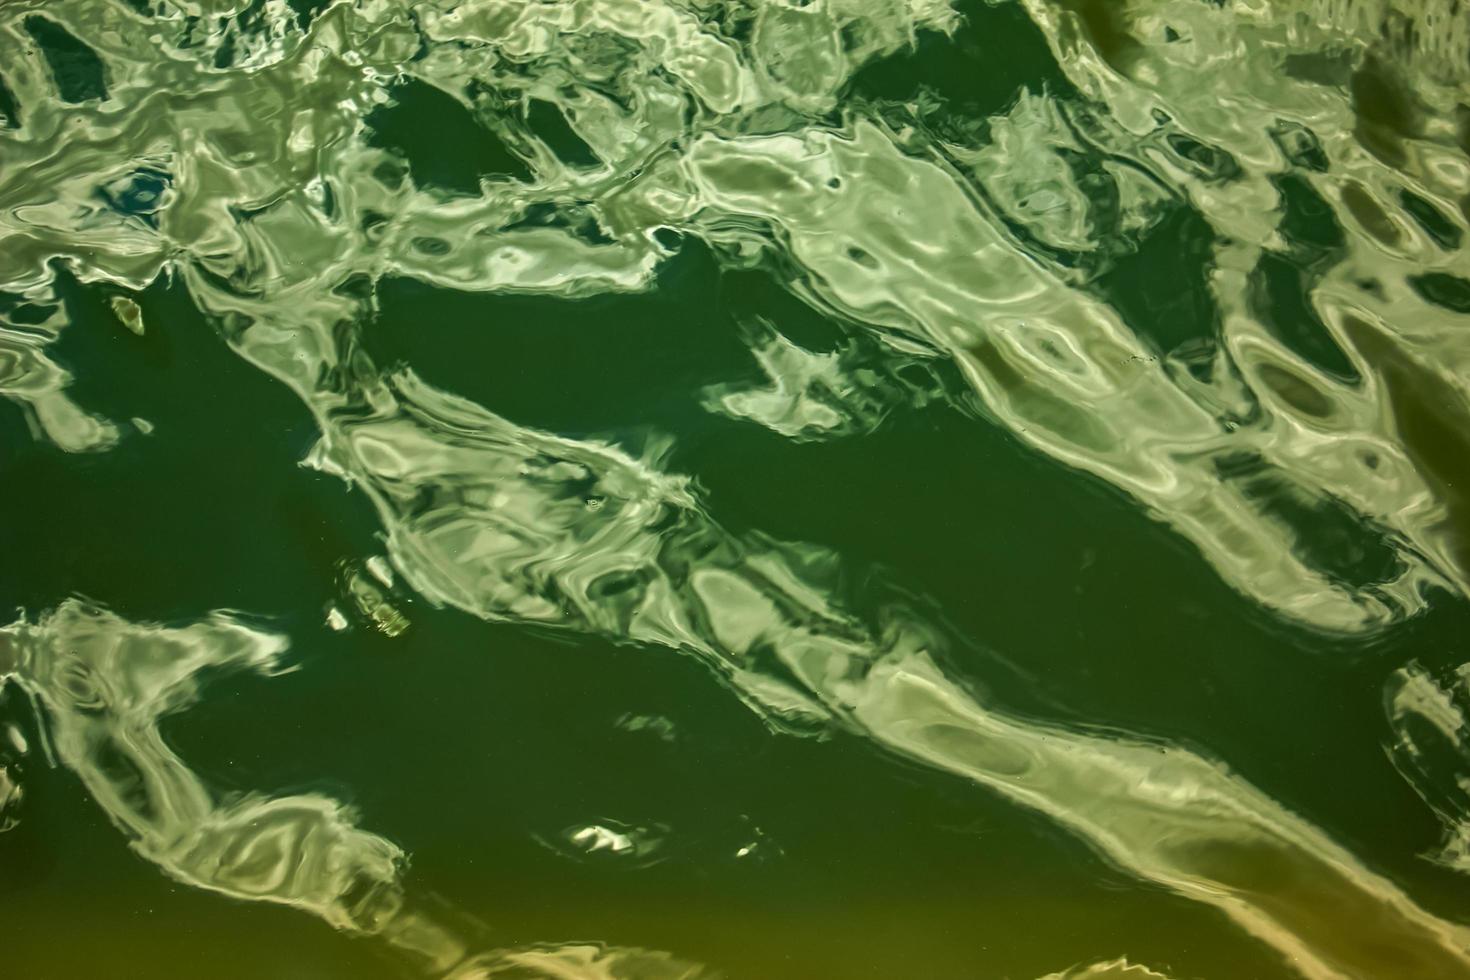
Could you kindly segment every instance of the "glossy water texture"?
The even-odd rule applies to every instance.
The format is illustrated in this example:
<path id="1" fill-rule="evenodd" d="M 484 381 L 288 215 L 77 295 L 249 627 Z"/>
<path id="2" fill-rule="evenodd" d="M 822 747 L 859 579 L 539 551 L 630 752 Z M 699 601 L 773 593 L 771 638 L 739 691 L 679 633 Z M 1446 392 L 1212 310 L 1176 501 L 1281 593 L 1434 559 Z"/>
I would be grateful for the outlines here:
<path id="1" fill-rule="evenodd" d="M 1131 978 L 1470 978 L 1470 128 L 1470 7 L 1444 0 L 8 0 L 0 8 L 0 632 L 0 976 L 31 978 Z"/>

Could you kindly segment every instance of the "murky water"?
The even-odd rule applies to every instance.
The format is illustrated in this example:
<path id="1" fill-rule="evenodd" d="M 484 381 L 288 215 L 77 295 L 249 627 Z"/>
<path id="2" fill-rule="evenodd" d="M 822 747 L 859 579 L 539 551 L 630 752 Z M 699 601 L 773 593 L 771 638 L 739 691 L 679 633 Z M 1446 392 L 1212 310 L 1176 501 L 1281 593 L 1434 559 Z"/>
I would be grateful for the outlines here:
<path id="1" fill-rule="evenodd" d="M 1455 0 L 5 0 L 0 12 L 0 500 L 0 976 L 23 978 L 1013 978 L 1470 978 L 1470 261 L 1470 11 Z"/>

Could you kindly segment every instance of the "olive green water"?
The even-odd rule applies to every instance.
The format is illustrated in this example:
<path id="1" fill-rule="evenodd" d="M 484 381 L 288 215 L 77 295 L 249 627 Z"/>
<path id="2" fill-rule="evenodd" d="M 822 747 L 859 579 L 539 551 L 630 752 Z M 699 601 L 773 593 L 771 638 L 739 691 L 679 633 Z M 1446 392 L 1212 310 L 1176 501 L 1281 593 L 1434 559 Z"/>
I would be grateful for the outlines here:
<path id="1" fill-rule="evenodd" d="M 1450 0 L 959 0 L 5 0 L 0 6 L 0 490 L 0 869 L 0 977 L 31 978 L 1038 978 L 1470 978 L 1470 483 L 1470 14 Z"/>

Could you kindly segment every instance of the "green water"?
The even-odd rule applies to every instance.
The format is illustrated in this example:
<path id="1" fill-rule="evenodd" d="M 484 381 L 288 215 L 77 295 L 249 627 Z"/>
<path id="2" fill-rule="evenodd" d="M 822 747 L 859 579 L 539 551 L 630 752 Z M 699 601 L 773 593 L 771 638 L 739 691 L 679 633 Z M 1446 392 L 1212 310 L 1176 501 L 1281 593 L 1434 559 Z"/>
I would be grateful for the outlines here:
<path id="1" fill-rule="evenodd" d="M 0 501 L 0 929 L 0 976 L 22 978 L 982 978 L 1470 978 L 1470 303 L 1470 15 L 1454 2 L 1175 0 L 566 0 L 5 0 L 0 9 Z"/>

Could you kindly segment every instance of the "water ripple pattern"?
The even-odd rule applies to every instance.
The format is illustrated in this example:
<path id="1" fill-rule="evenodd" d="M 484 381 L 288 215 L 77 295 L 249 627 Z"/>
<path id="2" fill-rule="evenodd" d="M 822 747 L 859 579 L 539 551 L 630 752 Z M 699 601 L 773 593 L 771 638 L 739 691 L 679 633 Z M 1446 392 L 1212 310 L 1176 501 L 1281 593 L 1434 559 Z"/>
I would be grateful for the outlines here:
<path id="1" fill-rule="evenodd" d="M 23 413 L 32 439 L 77 457 L 135 452 L 152 425 L 93 412 L 55 348 L 79 324 L 65 296 L 73 281 L 106 295 L 116 329 L 147 337 L 157 321 L 142 293 L 158 280 L 180 285 L 233 353 L 295 394 L 317 430 L 302 465 L 340 478 L 375 513 L 386 554 L 342 569 L 346 597 L 321 628 L 364 623 L 391 639 L 413 628 L 412 601 L 500 624 L 694 658 L 777 735 L 861 738 L 875 750 L 984 788 L 1064 830 L 1117 872 L 1213 910 L 1303 978 L 1470 977 L 1470 932 L 1201 748 L 1049 719 L 1002 704 L 952 665 L 974 644 L 906 583 L 820 542 L 787 540 L 727 517 L 666 434 L 598 435 L 524 424 L 372 351 L 384 283 L 569 301 L 658 292 L 669 265 L 698 246 L 723 270 L 763 270 L 798 308 L 837 326 L 841 339 L 824 348 L 774 316 L 739 323 L 752 371 L 690 393 L 703 412 L 802 446 L 868 438 L 906 413 L 941 404 L 976 429 L 999 428 L 1043 465 L 1090 482 L 1147 514 L 1248 606 L 1286 629 L 1368 644 L 1470 594 L 1470 263 L 1470 14 L 1458 1 L 998 0 L 728 0 L 11 0 L 0 7 L 0 393 Z M 255 613 L 200 609 L 190 623 L 131 622 L 96 602 L 60 596 L 0 631 L 0 674 L 41 706 L 48 748 L 143 859 L 186 886 L 298 909 L 401 954 L 419 976 L 667 978 L 715 975 L 670 953 L 549 936 L 504 942 L 440 909 L 407 874 L 407 854 L 330 794 L 272 795 L 214 787 L 163 739 L 161 722 L 201 701 L 201 676 L 291 670 L 288 641 Z M 1443 866 L 1470 870 L 1467 675 L 1408 664 L 1384 671 L 1385 750 L 1444 827 Z M 968 25 L 999 10 L 1024 20 L 1050 53 L 1051 76 L 988 106 L 934 86 L 905 101 L 864 83 L 887 59 L 959 45 Z M 679 828 L 589 814 L 541 841 L 574 864 L 641 867 L 663 862 Z M 1113 278 L 1139 257 L 1167 252 L 1181 223 L 1201 242 L 1191 273 L 1160 271 L 1153 308 L 1118 301 Z M 1166 974 L 1101 950 L 1052 977 L 1160 977 Z M 0 831 L 23 800 L 24 781 L 0 764 Z M 1339 527 L 1333 548 L 1306 528 Z"/>

